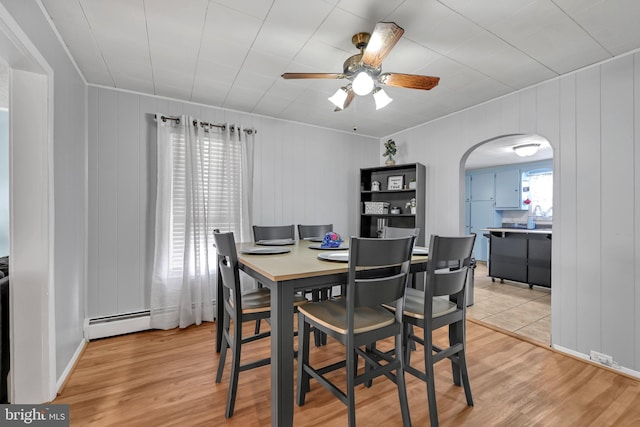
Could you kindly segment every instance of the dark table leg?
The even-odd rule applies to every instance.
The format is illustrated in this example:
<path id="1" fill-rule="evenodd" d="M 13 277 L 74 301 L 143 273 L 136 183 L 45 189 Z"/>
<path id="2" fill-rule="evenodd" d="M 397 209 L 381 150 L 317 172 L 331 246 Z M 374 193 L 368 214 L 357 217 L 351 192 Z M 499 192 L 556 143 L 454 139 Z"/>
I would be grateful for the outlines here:
<path id="1" fill-rule="evenodd" d="M 271 390 L 272 426 L 287 427 L 293 425 L 294 383 L 293 372 L 294 368 L 293 301 L 294 290 L 292 281 L 264 284 L 271 289 Z"/>

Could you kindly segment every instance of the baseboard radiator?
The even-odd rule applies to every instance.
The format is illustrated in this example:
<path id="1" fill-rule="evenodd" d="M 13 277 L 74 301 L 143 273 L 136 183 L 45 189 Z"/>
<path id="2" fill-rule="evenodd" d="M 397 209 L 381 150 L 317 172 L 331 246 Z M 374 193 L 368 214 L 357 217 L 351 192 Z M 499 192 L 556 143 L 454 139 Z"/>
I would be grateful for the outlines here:
<path id="1" fill-rule="evenodd" d="M 84 334 L 86 341 L 102 338 L 147 330 L 150 330 L 150 310 L 144 310 L 135 312 L 101 317 L 88 319 L 85 321 Z"/>
<path id="2" fill-rule="evenodd" d="M 114 336 L 143 331 L 151 329 L 150 322 L 150 309 L 133 312 L 86 319 L 84 327 L 84 337 L 87 341 Z M 212 301 L 215 316 L 216 303 Z M 167 309 L 168 312 L 176 310 L 174 309 Z M 162 312 L 158 313 L 161 317 Z"/>

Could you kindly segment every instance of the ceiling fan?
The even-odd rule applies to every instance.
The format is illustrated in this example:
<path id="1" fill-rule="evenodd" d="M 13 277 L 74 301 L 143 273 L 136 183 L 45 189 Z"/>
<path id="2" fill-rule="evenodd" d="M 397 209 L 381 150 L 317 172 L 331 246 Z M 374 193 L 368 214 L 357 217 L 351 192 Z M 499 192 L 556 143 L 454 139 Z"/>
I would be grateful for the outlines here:
<path id="1" fill-rule="evenodd" d="M 384 107 L 393 100 L 376 84 L 389 86 L 425 90 L 430 90 L 438 84 L 440 77 L 395 73 L 382 73 L 381 66 L 384 59 L 403 35 L 404 29 L 392 22 L 378 22 L 375 27 L 373 33 L 359 32 L 352 37 L 352 42 L 361 52 L 350 57 L 343 63 L 343 73 L 285 73 L 281 75 L 285 79 L 348 79 L 350 83 L 339 89 L 329 100 L 336 105 L 335 111 L 340 111 L 348 107 L 356 95 L 367 95 L 373 91 L 377 109 Z"/>

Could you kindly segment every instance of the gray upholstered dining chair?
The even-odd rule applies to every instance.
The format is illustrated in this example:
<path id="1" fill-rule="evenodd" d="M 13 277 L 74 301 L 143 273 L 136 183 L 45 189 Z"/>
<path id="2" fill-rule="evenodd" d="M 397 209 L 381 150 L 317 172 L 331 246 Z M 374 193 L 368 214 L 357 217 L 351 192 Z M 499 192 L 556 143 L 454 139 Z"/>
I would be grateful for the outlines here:
<path id="1" fill-rule="evenodd" d="M 265 226 L 253 225 L 254 242 L 258 242 L 264 240 L 269 240 L 288 239 L 295 240 L 295 228 L 293 224 L 289 225 L 269 225 Z"/>
<path id="2" fill-rule="evenodd" d="M 310 378 L 316 380 L 347 406 L 349 426 L 355 426 L 355 385 L 371 382 L 372 378 L 383 375 L 396 383 L 399 396 L 403 425 L 411 425 L 403 367 L 404 363 L 402 349 L 402 321 L 403 299 L 408 279 L 413 246 L 415 236 L 396 239 L 351 238 L 349 250 L 348 280 L 345 298 L 313 302 L 300 306 L 298 315 L 299 327 L 297 394 L 296 403 L 304 406 L 306 395 L 310 390 Z M 309 337 L 312 326 L 334 338 L 345 346 L 345 360 L 327 366 L 311 367 Z M 389 337 L 394 337 L 395 352 L 381 353 L 370 344 Z M 331 373 L 339 369 L 345 369 L 347 378 L 345 392 L 331 381 Z M 365 372 L 358 375 L 358 357 L 364 358 Z M 393 304 L 396 309 L 396 314 L 381 307 L 382 303 Z"/>
<path id="3" fill-rule="evenodd" d="M 223 301 L 217 302 L 224 305 L 224 318 L 217 321 L 223 321 L 222 344 L 215 383 L 221 383 L 226 360 L 227 347 L 231 348 L 232 358 L 230 379 L 225 417 L 229 418 L 233 415 L 240 372 L 269 364 L 271 358 L 265 358 L 242 364 L 240 362 L 242 346 L 250 342 L 269 337 L 270 331 L 243 337 L 242 323 L 251 321 L 270 318 L 270 291 L 264 287 L 242 293 L 241 289 L 236 248 L 233 233 L 222 233 L 214 232 L 213 236 L 218 257 L 218 265 L 223 283 L 217 285 L 223 287 Z M 303 296 L 294 296 L 294 307 L 307 302 Z M 233 329 L 229 328 L 231 323 L 234 325 Z"/>
<path id="4" fill-rule="evenodd" d="M 298 224 L 298 236 L 300 240 L 308 240 L 313 238 L 322 239 L 326 233 L 333 231 L 333 224 L 316 224 L 312 225 Z M 311 297 L 314 302 L 328 299 L 332 297 L 332 286 L 319 289 L 313 289 L 311 292 Z M 315 329 L 314 333 L 315 345 L 320 346 L 326 344 L 326 335 Z"/>
<path id="5" fill-rule="evenodd" d="M 385 226 L 382 231 L 381 238 L 393 238 L 411 236 L 415 236 L 417 240 L 420 233 L 420 228 L 411 228 L 395 227 Z"/>
<path id="6" fill-rule="evenodd" d="M 298 233 L 299 239 L 304 240 L 315 238 L 322 239 L 327 232 L 333 232 L 333 224 L 320 224 L 312 225 L 298 224 Z"/>
<path id="7" fill-rule="evenodd" d="M 404 338 L 406 363 L 405 371 L 426 382 L 431 426 L 438 426 L 438 421 L 434 375 L 434 364 L 444 359 L 450 359 L 454 384 L 463 385 L 468 406 L 473 406 L 473 402 L 466 360 L 466 335 L 465 331 L 466 313 L 466 275 L 474 273 L 469 267 L 474 243 L 476 235 L 454 237 L 430 236 L 429 254 L 424 291 L 412 288 L 406 290 L 403 320 L 405 334 Z M 410 364 L 411 353 L 410 348 L 411 343 L 416 343 L 424 346 L 424 372 Z M 433 331 L 446 326 L 449 330 L 449 346 L 445 349 L 433 344 Z M 422 328 L 423 336 L 418 336 L 413 327 Z"/>

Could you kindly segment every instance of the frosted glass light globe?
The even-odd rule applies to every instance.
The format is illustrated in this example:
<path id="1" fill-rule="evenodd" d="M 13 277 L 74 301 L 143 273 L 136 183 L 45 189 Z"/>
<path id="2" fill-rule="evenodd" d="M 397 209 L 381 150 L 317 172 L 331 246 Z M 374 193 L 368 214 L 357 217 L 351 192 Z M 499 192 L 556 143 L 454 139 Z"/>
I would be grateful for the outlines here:
<path id="1" fill-rule="evenodd" d="M 374 82 L 372 78 L 366 72 L 362 71 L 354 78 L 352 85 L 353 90 L 356 94 L 362 96 L 369 94 L 373 90 L 374 86 Z"/>

